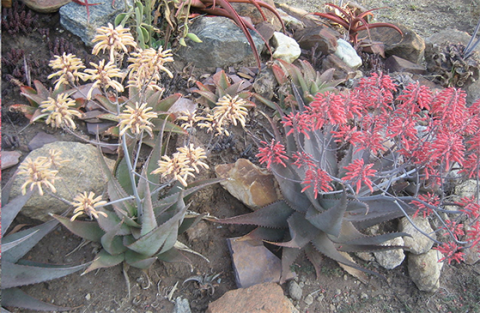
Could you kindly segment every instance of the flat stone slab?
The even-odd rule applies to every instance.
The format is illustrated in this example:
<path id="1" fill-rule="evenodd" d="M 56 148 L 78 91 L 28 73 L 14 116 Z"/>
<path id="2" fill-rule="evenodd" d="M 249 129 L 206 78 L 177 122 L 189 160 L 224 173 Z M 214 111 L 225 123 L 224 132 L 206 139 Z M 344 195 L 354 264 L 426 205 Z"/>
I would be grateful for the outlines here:
<path id="1" fill-rule="evenodd" d="M 236 277 L 237 286 L 240 288 L 246 288 L 258 284 L 269 282 L 279 282 L 281 275 L 281 260 L 265 247 L 261 241 L 240 241 L 239 238 L 226 239 L 232 256 L 234 270 Z M 296 275 L 291 272 L 287 275 L 287 280 L 292 278 Z"/>
<path id="2" fill-rule="evenodd" d="M 100 27 L 105 26 L 109 23 L 113 24 L 116 16 L 125 11 L 125 2 L 120 0 L 115 0 L 115 8 L 112 8 L 112 0 L 90 0 L 91 3 L 99 3 L 99 5 L 89 6 L 90 16 L 87 20 L 87 11 L 86 7 L 72 2 L 69 3 L 60 8 L 60 21 L 62 26 L 67 30 L 80 37 L 87 46 L 93 46 L 91 42 L 96 34 L 96 29 Z"/>

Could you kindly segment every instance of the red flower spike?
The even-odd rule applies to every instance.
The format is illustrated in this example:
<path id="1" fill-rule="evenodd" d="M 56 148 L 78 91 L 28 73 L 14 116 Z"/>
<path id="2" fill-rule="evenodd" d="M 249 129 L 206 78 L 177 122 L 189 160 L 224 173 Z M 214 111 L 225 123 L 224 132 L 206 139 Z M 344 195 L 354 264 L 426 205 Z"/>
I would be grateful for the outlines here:
<path id="1" fill-rule="evenodd" d="M 438 134 L 436 139 L 431 146 L 432 150 L 431 155 L 432 158 L 438 158 L 440 161 L 445 163 L 445 171 L 449 171 L 451 162 L 457 162 L 461 165 L 463 164 L 465 151 L 465 147 L 462 141 L 462 137 L 456 133 L 452 133 L 442 132 Z"/>
<path id="2" fill-rule="evenodd" d="M 300 191 L 303 192 L 308 189 L 313 187 L 314 195 L 315 200 L 320 191 L 324 192 L 328 192 L 333 190 L 332 186 L 330 185 L 331 179 L 327 172 L 326 172 L 320 168 L 312 168 L 307 170 L 305 174 L 305 178 L 302 184 L 307 185 Z"/>
<path id="3" fill-rule="evenodd" d="M 347 181 L 352 180 L 352 182 L 356 182 L 356 193 L 360 191 L 362 180 L 365 185 L 369 187 L 370 191 L 373 192 L 374 190 L 372 186 L 372 181 L 368 178 L 374 176 L 377 171 L 370 168 L 374 165 L 372 164 L 365 165 L 363 159 L 358 159 L 354 161 L 349 165 L 344 167 L 347 171 L 346 176 L 342 178 L 343 181 Z"/>
<path id="4" fill-rule="evenodd" d="M 418 196 L 418 199 L 426 203 L 431 206 L 436 207 L 438 207 L 440 203 L 440 199 L 438 195 L 429 192 L 426 194 L 422 194 Z M 418 214 L 419 212 L 423 210 L 423 218 L 425 218 L 433 213 L 433 209 L 430 207 L 419 201 L 414 200 L 410 204 L 417 206 L 419 209 L 414 213 L 413 217 L 415 218 Z"/>
<path id="5" fill-rule="evenodd" d="M 285 146 L 280 143 L 276 142 L 273 138 L 270 144 L 264 141 L 260 143 L 267 146 L 263 148 L 259 148 L 259 153 L 255 156 L 259 158 L 260 164 L 267 163 L 267 168 L 269 169 L 272 163 L 276 164 L 280 164 L 286 167 L 286 164 L 282 161 L 288 159 L 285 153 Z"/>
<path id="6" fill-rule="evenodd" d="M 476 197 L 472 196 L 473 197 L 466 197 L 462 198 L 459 202 L 455 202 L 462 207 L 460 211 L 464 212 L 467 216 L 475 220 L 476 219 L 480 216 L 480 201 L 474 198 Z"/>
<path id="7" fill-rule="evenodd" d="M 453 260 L 459 263 L 464 260 L 465 253 L 461 252 L 459 247 L 458 247 L 456 243 L 452 242 L 446 242 L 448 243 L 444 243 L 440 246 L 433 248 L 434 249 L 440 252 L 445 255 L 444 257 L 439 260 L 439 262 L 443 262 L 444 260 L 448 260 L 448 264 L 450 264 Z"/>

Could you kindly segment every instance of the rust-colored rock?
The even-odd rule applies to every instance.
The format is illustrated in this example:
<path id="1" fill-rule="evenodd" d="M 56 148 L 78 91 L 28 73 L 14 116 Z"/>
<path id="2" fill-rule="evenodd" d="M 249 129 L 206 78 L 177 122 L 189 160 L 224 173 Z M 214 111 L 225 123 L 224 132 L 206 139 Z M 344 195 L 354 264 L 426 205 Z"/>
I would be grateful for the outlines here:
<path id="1" fill-rule="evenodd" d="M 395 55 L 414 63 L 421 64 L 425 50 L 425 40 L 417 34 L 411 29 L 405 26 L 399 24 L 395 24 L 403 33 L 403 37 L 394 29 L 386 27 L 374 28 L 369 30 L 371 40 L 383 42 L 385 46 L 385 55 L 387 56 Z M 369 35 L 367 31 L 363 31 L 359 33 L 359 38 L 368 38 Z"/>
<path id="2" fill-rule="evenodd" d="M 345 80 L 353 78 L 356 76 L 356 72 L 337 56 L 333 54 L 331 54 L 326 57 L 323 61 L 322 66 L 322 70 L 324 71 L 331 68 L 334 68 L 335 70 L 333 77 L 335 79 L 345 79 Z"/>
<path id="3" fill-rule="evenodd" d="M 244 288 L 263 283 L 270 282 L 280 282 L 282 269 L 281 260 L 263 245 L 263 242 L 255 240 L 241 240 L 241 238 L 231 238 L 227 240 L 232 257 L 237 286 L 240 288 Z M 288 271 L 288 273 L 283 273 L 286 281 L 295 277 L 294 272 Z"/>
<path id="4" fill-rule="evenodd" d="M 402 72 L 400 73 L 406 72 L 418 74 L 425 74 L 426 72 L 425 68 L 422 66 L 412 62 L 404 59 L 397 56 L 391 55 L 385 62 L 385 68 L 390 72 Z"/>
<path id="5" fill-rule="evenodd" d="M 321 51 L 321 55 L 327 55 L 331 54 L 335 52 L 337 47 L 337 39 L 340 35 L 339 33 L 327 27 L 320 25 L 316 25 L 318 26 L 308 27 L 302 30 L 295 32 L 294 38 L 299 44 L 302 49 L 309 50 L 315 48 L 316 53 L 319 54 Z"/>
<path id="6" fill-rule="evenodd" d="M 258 167 L 246 159 L 239 159 L 236 163 L 232 164 L 216 165 L 215 171 L 218 177 L 225 178 L 227 179 L 221 183 L 224 188 L 250 208 L 254 210 L 274 202 L 280 199 L 279 191 L 276 187 L 276 183 L 273 175 L 266 170 Z"/>
<path id="7" fill-rule="evenodd" d="M 253 312 L 258 313 L 297 313 L 298 311 L 288 299 L 284 296 L 282 288 L 278 285 L 274 283 L 264 283 L 244 289 L 231 290 L 226 293 L 220 298 L 214 302 L 210 303 L 206 313 L 249 313 Z"/>

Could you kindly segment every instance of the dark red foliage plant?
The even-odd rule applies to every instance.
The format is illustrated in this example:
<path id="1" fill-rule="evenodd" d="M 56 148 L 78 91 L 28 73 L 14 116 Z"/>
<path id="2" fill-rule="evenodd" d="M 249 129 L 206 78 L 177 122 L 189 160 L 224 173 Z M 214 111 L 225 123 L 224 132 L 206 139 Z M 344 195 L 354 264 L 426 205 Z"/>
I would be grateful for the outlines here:
<path id="1" fill-rule="evenodd" d="M 318 93 L 310 104 L 304 104 L 300 95 L 296 94 L 298 106 L 287 114 L 278 106 L 283 131 L 271 120 L 275 138 L 260 143 L 258 158 L 273 172 L 285 199 L 249 214 L 221 220 L 224 223 L 257 225 L 257 229 L 245 237 L 261 239 L 284 248 L 282 255 L 283 271 L 287 270 L 303 250 L 319 271 L 318 254 L 323 254 L 341 263 L 353 266 L 340 252 L 370 251 L 387 248 L 379 244 L 385 241 L 405 234 L 396 233 L 377 236 L 366 236 L 358 230 L 404 215 L 412 222 L 411 215 L 437 218 L 449 241 L 444 243 L 423 232 L 438 244 L 436 249 L 444 254 L 444 259 L 462 261 L 465 248 L 477 245 L 480 240 L 480 208 L 478 190 L 474 196 L 452 201 L 448 186 L 454 172 L 457 182 L 468 179 L 479 180 L 480 166 L 480 100 L 467 107 L 465 92 L 459 89 L 448 88 L 436 93 L 418 83 L 409 85 L 399 92 L 389 76 L 375 74 L 361 80 L 357 87 L 349 91 Z M 468 224 L 468 231 L 464 231 L 464 224 Z"/>

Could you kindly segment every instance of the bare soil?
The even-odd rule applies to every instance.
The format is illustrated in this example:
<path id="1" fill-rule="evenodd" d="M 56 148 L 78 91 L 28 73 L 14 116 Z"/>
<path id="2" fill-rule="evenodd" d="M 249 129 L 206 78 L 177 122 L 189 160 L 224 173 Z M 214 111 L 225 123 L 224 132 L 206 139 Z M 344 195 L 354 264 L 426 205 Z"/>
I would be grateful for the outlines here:
<path id="1" fill-rule="evenodd" d="M 217 225 L 213 223 L 206 223 L 208 234 L 190 242 L 185 236 L 179 239 L 208 258 L 210 262 L 192 255 L 193 273 L 188 265 L 156 263 L 147 274 L 131 267 L 128 271 L 131 287 L 131 297 L 127 299 L 127 288 L 121 266 L 101 270 L 82 276 L 75 274 L 56 280 L 23 288 L 27 293 L 41 300 L 63 306 L 79 307 L 71 312 L 172 312 L 174 305 L 168 298 L 173 287 L 178 283 L 171 299 L 181 296 L 188 299 L 193 312 L 204 312 L 209 304 L 236 286 L 226 239 L 245 234 L 249 228 Z M 373 276 L 367 286 L 342 271 L 334 261 L 324 258 L 321 276 L 316 279 L 313 267 L 304 259 L 299 259 L 294 267 L 303 285 L 303 296 L 312 295 L 314 300 L 309 306 L 302 300 L 295 303 L 301 312 L 480 312 L 480 264 L 470 266 L 463 264 L 445 265 L 442 273 L 440 290 L 432 294 L 419 291 L 408 276 L 406 262 L 394 270 L 387 271 L 382 269 L 375 263 L 360 262 L 363 266 L 377 271 L 387 278 L 387 283 Z M 402 23 L 412 28 L 426 38 L 439 30 L 456 28 L 471 33 L 477 23 L 480 7 L 476 1 L 422 0 L 415 1 L 391 0 L 366 0 L 358 2 L 367 8 L 390 7 L 375 12 L 378 21 Z M 39 63 L 31 78 L 40 80 L 47 84 L 48 69 L 45 62 L 52 57 L 51 52 L 55 46 L 87 59 L 90 51 L 80 40 L 61 28 L 58 14 L 38 14 L 36 28 L 26 33 L 9 34 L 3 27 L 2 57 L 16 49 L 23 49 L 28 61 Z M 27 144 L 39 130 L 54 134 L 60 140 L 79 141 L 75 136 L 37 124 L 28 126 L 28 121 L 20 115 L 8 112 L 8 105 L 28 102 L 19 95 L 19 89 L 8 77 L 17 66 L 6 66 L 2 60 L 2 144 L 12 140 L 16 144 L 14 148 L 27 154 Z M 83 242 L 60 226 L 48 235 L 28 254 L 27 258 L 41 262 L 76 264 L 93 260 L 98 247 L 90 243 L 69 254 Z M 214 186 L 198 193 L 193 201 L 192 210 L 220 217 L 232 216 L 248 212 L 247 208 L 219 186 Z M 236 131 L 234 145 L 235 149 L 227 148 L 214 154 L 209 160 L 211 166 L 235 161 L 248 145 L 248 140 L 242 131 Z M 200 291 L 193 282 L 182 284 L 184 280 L 194 275 L 202 275 L 220 273 L 213 295 Z M 322 2 L 311 0 L 291 1 L 287 0 L 282 2 L 302 7 L 312 12 L 322 10 Z M 35 221 L 20 216 L 16 222 L 34 225 Z M 16 168 L 2 172 L 2 185 Z M 48 29 L 48 36 L 38 29 Z M 25 310 L 11 309 L 15 312 L 29 312 Z"/>

